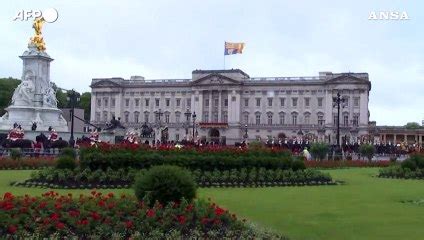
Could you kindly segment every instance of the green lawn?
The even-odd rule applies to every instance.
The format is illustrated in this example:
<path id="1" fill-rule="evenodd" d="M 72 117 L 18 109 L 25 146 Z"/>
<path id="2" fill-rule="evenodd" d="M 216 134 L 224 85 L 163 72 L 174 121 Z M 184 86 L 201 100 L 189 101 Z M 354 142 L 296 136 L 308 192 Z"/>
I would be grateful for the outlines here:
<path id="1" fill-rule="evenodd" d="M 373 177 L 379 169 L 353 169 L 328 170 L 334 179 L 347 181 L 345 185 L 333 186 L 291 187 L 257 188 L 199 189 L 199 198 L 209 198 L 238 215 L 264 227 L 279 231 L 293 239 L 424 239 L 424 206 L 403 203 L 399 201 L 424 199 L 424 180 L 405 180 L 383 179 Z M 14 187 L 8 186 L 8 182 L 27 178 L 31 171 L 0 171 L 0 192 L 9 191 L 16 194 L 39 194 L 46 191 L 46 189 Z M 111 190 L 109 191 L 132 193 L 132 190 Z M 74 193 L 89 192 L 89 190 L 81 191 L 73 191 Z M 60 192 L 70 192 L 65 190 Z"/>

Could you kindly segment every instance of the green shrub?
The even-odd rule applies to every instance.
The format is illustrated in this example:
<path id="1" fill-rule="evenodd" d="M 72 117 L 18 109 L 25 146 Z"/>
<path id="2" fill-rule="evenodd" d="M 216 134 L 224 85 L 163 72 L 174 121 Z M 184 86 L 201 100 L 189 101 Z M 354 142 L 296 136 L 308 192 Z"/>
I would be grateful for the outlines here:
<path id="1" fill-rule="evenodd" d="M 291 169 L 293 169 L 293 171 L 302 170 L 306 168 L 305 164 L 303 160 L 294 160 L 291 165 Z"/>
<path id="2" fill-rule="evenodd" d="M 328 144 L 319 142 L 317 143 L 313 143 L 310 148 L 310 152 L 314 159 L 321 160 L 319 161 L 324 160 L 329 151 L 329 147 Z"/>
<path id="3" fill-rule="evenodd" d="M 23 155 L 21 149 L 19 148 L 14 148 L 10 150 L 10 157 L 14 160 L 19 160 L 22 156 Z"/>
<path id="4" fill-rule="evenodd" d="M 75 150 L 75 149 L 68 147 L 67 148 L 63 148 L 60 152 L 60 156 L 68 156 L 74 159 L 76 159 L 77 155 L 76 151 Z"/>
<path id="5" fill-rule="evenodd" d="M 375 153 L 375 147 L 373 145 L 369 144 L 362 144 L 359 149 L 359 151 L 361 155 L 366 157 L 369 161 L 371 161 Z"/>
<path id="6" fill-rule="evenodd" d="M 409 158 L 409 160 L 413 161 L 414 162 L 415 162 L 417 168 L 423 169 L 424 167 L 424 155 L 422 154 L 411 154 Z"/>
<path id="7" fill-rule="evenodd" d="M 406 159 L 408 160 L 404 160 L 401 164 L 401 167 L 405 169 L 409 169 L 413 171 L 417 169 L 417 165 L 416 162 L 410 159 Z"/>
<path id="8" fill-rule="evenodd" d="M 153 167 L 143 174 L 139 174 L 136 178 L 134 185 L 135 195 L 140 200 L 146 200 L 151 206 L 156 201 L 165 204 L 172 201 L 179 201 L 184 198 L 188 201 L 192 201 L 195 197 L 197 187 L 193 178 L 193 177 L 189 171 L 176 166 L 161 165 Z"/>
<path id="9" fill-rule="evenodd" d="M 62 156 L 57 159 L 56 166 L 57 169 L 75 169 L 76 165 L 76 163 L 75 159 L 69 156 Z"/>

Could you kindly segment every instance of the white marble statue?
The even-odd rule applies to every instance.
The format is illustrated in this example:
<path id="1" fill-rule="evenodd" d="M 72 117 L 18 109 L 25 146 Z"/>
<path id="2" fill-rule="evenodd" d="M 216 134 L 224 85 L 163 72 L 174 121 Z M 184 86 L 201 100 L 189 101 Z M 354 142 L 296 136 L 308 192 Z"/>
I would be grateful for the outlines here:
<path id="1" fill-rule="evenodd" d="M 24 79 L 22 81 L 15 90 L 13 95 L 12 98 L 12 105 L 32 105 L 33 101 L 34 88 L 33 77 L 31 72 L 27 72 Z"/>

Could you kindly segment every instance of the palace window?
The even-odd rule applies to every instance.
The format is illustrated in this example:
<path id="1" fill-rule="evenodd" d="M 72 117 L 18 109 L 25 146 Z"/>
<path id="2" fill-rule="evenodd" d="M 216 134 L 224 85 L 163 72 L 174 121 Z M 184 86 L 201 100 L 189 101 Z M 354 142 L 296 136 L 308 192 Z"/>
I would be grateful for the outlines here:
<path id="1" fill-rule="evenodd" d="M 319 126 L 323 126 L 325 122 L 324 117 L 322 114 L 320 114 L 316 117 L 318 117 L 318 124 Z"/>
<path id="2" fill-rule="evenodd" d="M 111 100 L 111 107 L 115 107 L 115 100 L 113 97 Z"/>
<path id="3" fill-rule="evenodd" d="M 104 103 L 105 107 L 108 107 L 108 99 L 106 97 L 104 100 L 105 105 Z"/>
<path id="4" fill-rule="evenodd" d="M 103 114 L 103 121 L 107 122 L 108 120 L 108 112 L 104 111 Z"/>
<path id="5" fill-rule="evenodd" d="M 260 125 L 261 120 L 261 116 L 260 113 L 257 113 L 255 116 L 255 123 L 256 125 Z"/>
<path id="6" fill-rule="evenodd" d="M 148 107 L 149 107 L 149 99 L 145 99 L 145 106 Z"/>
<path id="7" fill-rule="evenodd" d="M 134 112 L 134 121 L 135 123 L 139 123 L 139 114 L 141 113 L 137 112 Z"/>
<path id="8" fill-rule="evenodd" d="M 280 106 L 283 107 L 285 106 L 285 98 L 280 98 Z"/>
<path id="9" fill-rule="evenodd" d="M 96 112 L 95 117 L 95 121 L 98 121 L 96 122 L 100 121 L 100 112 Z"/>
<path id="10" fill-rule="evenodd" d="M 355 97 L 354 100 L 354 107 L 359 107 L 360 98 L 359 97 Z"/>
<path id="11" fill-rule="evenodd" d="M 267 121 L 268 125 L 272 125 L 273 115 L 272 113 L 268 113 L 267 116 Z"/>
<path id="12" fill-rule="evenodd" d="M 147 123 L 149 122 L 149 113 L 147 112 L 145 113 L 144 114 L 144 122 Z"/>
<path id="13" fill-rule="evenodd" d="M 213 118 L 212 122 L 218 122 L 218 113 L 216 112 L 214 113 L 213 114 Z"/>
<path id="14" fill-rule="evenodd" d="M 310 107 L 310 98 L 306 98 L 304 99 L 305 101 L 305 107 Z"/>
<path id="15" fill-rule="evenodd" d="M 244 118 L 244 123 L 247 124 L 249 123 L 249 113 L 244 113 L 243 118 L 244 116 L 243 120 Z"/>
<path id="16" fill-rule="evenodd" d="M 311 124 L 310 123 L 310 114 L 308 113 L 307 112 L 304 116 L 304 123 L 307 125 Z"/>
<path id="17" fill-rule="evenodd" d="M 135 99 L 135 106 L 138 107 L 139 107 L 140 99 Z"/>
<path id="18" fill-rule="evenodd" d="M 178 98 L 176 100 L 176 106 L 179 107 L 180 107 L 181 100 L 182 99 Z"/>
<path id="19" fill-rule="evenodd" d="M 343 118 L 343 124 L 344 126 L 348 126 L 349 124 L 349 116 L 348 115 L 344 115 Z"/>
<path id="20" fill-rule="evenodd" d="M 337 123 L 338 119 L 336 113 L 333 117 L 333 122 L 336 127 Z"/>
<path id="21" fill-rule="evenodd" d="M 166 100 L 166 107 L 169 107 L 170 105 L 170 99 L 168 97 Z"/>
<path id="22" fill-rule="evenodd" d="M 292 107 L 297 107 L 297 103 L 298 99 L 296 98 L 292 98 Z"/>
<path id="23" fill-rule="evenodd" d="M 219 99 L 214 99 L 214 105 L 216 108 L 219 104 Z"/>
<path id="24" fill-rule="evenodd" d="M 284 125 L 285 123 L 285 114 L 284 113 L 280 113 L 279 116 L 279 121 L 280 125 Z"/>
<path id="25" fill-rule="evenodd" d="M 354 126 L 358 126 L 359 124 L 359 116 L 360 115 L 356 114 L 353 116 L 353 124 Z"/>
<path id="26" fill-rule="evenodd" d="M 202 121 L 206 122 L 209 122 L 209 113 L 208 112 L 204 112 L 204 117 L 203 115 L 204 120 Z"/>
<path id="27" fill-rule="evenodd" d="M 224 106 L 227 107 L 228 107 L 228 99 L 224 99 Z"/>
<path id="28" fill-rule="evenodd" d="M 292 125 L 297 125 L 297 113 L 293 113 L 292 116 Z"/>
<path id="29" fill-rule="evenodd" d="M 260 98 L 256 98 L 256 107 L 260 107 L 261 103 L 261 99 Z"/>
<path id="30" fill-rule="evenodd" d="M 209 99 L 205 99 L 205 106 L 208 107 L 209 105 Z"/>
<path id="31" fill-rule="evenodd" d="M 191 99 L 189 98 L 187 99 L 186 100 L 186 106 L 187 108 L 191 108 Z"/>
<path id="32" fill-rule="evenodd" d="M 249 106 L 249 99 L 247 98 L 245 99 L 244 100 L 244 106 L 247 107 Z"/>
<path id="33" fill-rule="evenodd" d="M 125 106 L 128 107 L 129 107 L 129 102 L 130 100 L 129 99 L 125 99 Z"/>
<path id="34" fill-rule="evenodd" d="M 129 121 L 129 112 L 125 112 L 124 115 L 124 120 L 127 124 Z"/>
<path id="35" fill-rule="evenodd" d="M 160 100 L 161 99 L 157 98 L 155 100 L 155 106 L 158 107 L 160 106 Z"/>
<path id="36" fill-rule="evenodd" d="M 170 117 L 170 113 L 165 113 L 165 123 L 169 123 Z"/>
<path id="37" fill-rule="evenodd" d="M 176 123 L 180 123 L 180 114 L 181 116 L 180 112 L 177 112 L 175 113 Z"/>
<path id="38" fill-rule="evenodd" d="M 228 121 L 228 113 L 226 112 L 223 113 L 223 117 L 222 121 L 225 123 L 229 122 Z"/>
<path id="39" fill-rule="evenodd" d="M 101 107 L 101 99 L 97 99 L 97 106 L 100 107 Z"/>
<path id="40" fill-rule="evenodd" d="M 176 134 L 175 136 L 175 140 L 178 141 L 179 141 L 179 134 Z"/>
<path id="41" fill-rule="evenodd" d="M 323 105 L 323 98 L 321 97 L 317 99 L 318 101 L 318 107 L 322 107 Z"/>
<path id="42" fill-rule="evenodd" d="M 273 103 L 273 98 L 268 98 L 268 107 L 272 107 Z"/>

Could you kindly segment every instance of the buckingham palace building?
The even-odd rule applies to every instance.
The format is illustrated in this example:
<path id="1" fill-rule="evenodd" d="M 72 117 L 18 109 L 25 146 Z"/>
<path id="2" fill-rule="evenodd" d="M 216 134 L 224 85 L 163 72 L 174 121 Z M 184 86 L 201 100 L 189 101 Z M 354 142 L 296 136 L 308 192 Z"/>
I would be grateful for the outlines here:
<path id="1" fill-rule="evenodd" d="M 191 79 L 164 79 L 148 80 L 140 76 L 133 76 L 129 79 L 117 78 L 92 78 L 91 122 L 98 126 L 105 126 L 113 117 L 118 118 L 125 127 L 132 129 L 138 129 L 145 123 L 155 129 L 167 128 L 167 141 L 180 141 L 184 139 L 193 139 L 227 144 L 258 139 L 304 138 L 332 143 L 336 142 L 338 111 L 333 99 L 339 93 L 344 100 L 340 108 L 339 123 L 341 140 L 354 141 L 368 133 L 369 113 L 368 107 L 371 84 L 367 73 L 343 73 L 321 72 L 317 76 L 309 77 L 251 77 L 240 69 L 229 70 L 193 70 Z"/>

